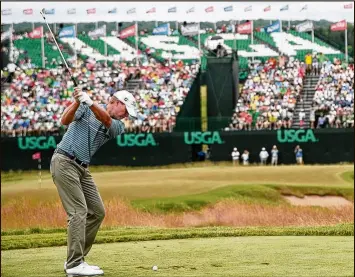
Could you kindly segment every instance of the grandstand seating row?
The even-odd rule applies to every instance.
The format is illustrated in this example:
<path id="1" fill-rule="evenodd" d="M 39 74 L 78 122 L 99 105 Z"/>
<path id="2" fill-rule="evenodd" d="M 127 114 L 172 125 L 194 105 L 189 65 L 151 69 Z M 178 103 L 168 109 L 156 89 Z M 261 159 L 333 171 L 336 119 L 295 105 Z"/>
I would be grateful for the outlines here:
<path id="1" fill-rule="evenodd" d="M 314 44 L 310 35 L 305 33 L 298 33 L 294 31 L 287 33 L 272 33 L 254 32 L 254 44 L 252 44 L 250 35 L 218 34 L 222 39 L 223 46 L 230 52 L 234 49 L 235 39 L 240 59 L 240 69 L 247 68 L 248 63 L 248 59 L 253 57 L 262 60 L 277 56 L 281 53 L 303 60 L 304 56 L 309 52 L 321 52 L 330 58 L 336 57 L 344 60 L 344 54 L 328 45 L 319 39 L 315 39 Z M 110 61 L 114 60 L 123 59 L 129 61 L 134 59 L 136 55 L 135 44 L 135 37 L 128 37 L 127 41 L 114 37 L 104 37 L 94 40 L 84 35 L 80 35 L 76 38 L 62 38 L 61 41 L 67 43 L 80 54 L 86 56 L 99 60 L 106 60 Z M 144 51 L 148 48 L 154 48 L 155 52 L 150 55 L 162 63 L 166 59 L 190 61 L 199 59 L 198 40 L 197 36 L 190 39 L 180 35 L 164 36 L 142 35 L 139 40 L 139 50 Z M 41 43 L 40 39 L 32 39 L 24 38 L 14 42 L 15 48 L 27 50 L 27 54 L 36 66 L 42 66 L 41 53 Z M 58 51 L 52 45 L 45 42 L 45 55 L 49 64 L 53 58 L 58 59 L 59 55 Z M 206 52 L 206 41 L 212 36 L 217 36 L 214 34 L 201 34 L 200 39 L 203 47 L 202 52 L 205 57 Z M 205 59 L 201 59 L 203 70 L 205 67 Z M 107 56 L 105 56 L 105 41 L 107 44 Z M 67 58 L 69 54 L 65 54 Z"/>

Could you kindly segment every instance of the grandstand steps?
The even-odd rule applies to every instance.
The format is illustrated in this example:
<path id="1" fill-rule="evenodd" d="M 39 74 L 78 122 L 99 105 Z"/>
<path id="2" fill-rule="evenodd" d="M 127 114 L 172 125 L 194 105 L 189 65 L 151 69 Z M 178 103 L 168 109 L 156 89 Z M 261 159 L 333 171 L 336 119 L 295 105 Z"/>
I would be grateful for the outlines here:
<path id="1" fill-rule="evenodd" d="M 129 80 L 126 85 L 125 89 L 131 92 L 132 92 L 136 90 L 142 88 L 143 82 L 140 80 Z"/>
<path id="2" fill-rule="evenodd" d="M 311 75 L 305 77 L 303 90 L 302 93 L 302 100 L 304 101 L 298 101 L 295 108 L 294 117 L 292 128 L 296 129 L 300 128 L 299 119 L 299 113 L 303 107 L 306 116 L 304 120 L 304 128 L 309 128 L 310 126 L 310 113 L 314 96 L 315 92 L 315 88 L 319 80 L 319 76 Z"/>
<path id="3" fill-rule="evenodd" d="M 217 56 L 216 55 L 213 51 L 209 50 L 201 41 L 201 49 L 204 54 L 207 54 L 208 53 L 213 56 Z M 186 36 L 187 39 L 196 45 L 196 48 L 198 48 L 198 40 L 197 40 L 192 37 Z"/>

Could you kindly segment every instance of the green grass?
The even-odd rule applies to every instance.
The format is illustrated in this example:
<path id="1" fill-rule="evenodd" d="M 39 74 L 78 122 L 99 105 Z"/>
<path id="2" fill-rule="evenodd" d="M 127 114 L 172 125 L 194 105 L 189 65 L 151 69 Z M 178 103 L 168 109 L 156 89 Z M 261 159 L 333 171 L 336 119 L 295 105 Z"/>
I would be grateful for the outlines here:
<path id="1" fill-rule="evenodd" d="M 100 244 L 104 243 L 127 242 L 138 241 L 161 240 L 201 238 L 226 237 L 253 236 L 354 236 L 354 224 L 340 224 L 335 226 L 298 227 L 237 227 L 212 227 L 190 228 L 156 228 L 144 227 L 126 228 L 122 227 L 118 228 L 106 228 L 99 231 L 95 243 Z M 1 250 L 24 249 L 43 247 L 62 246 L 66 245 L 66 229 L 31 229 L 29 230 L 17 230 L 6 232 L 2 232 Z"/>
<path id="2" fill-rule="evenodd" d="M 222 187 L 203 193 L 191 195 L 185 195 L 174 197 L 143 199 L 139 199 L 131 201 L 132 206 L 147 212 L 183 212 L 195 210 L 199 210 L 205 206 L 214 204 L 222 200 L 227 199 L 236 200 L 240 203 L 257 204 L 274 205 L 285 204 L 287 203 L 281 195 L 293 195 L 301 198 L 307 195 L 316 195 L 325 196 L 329 195 L 336 196 L 341 196 L 351 201 L 354 199 L 354 189 L 349 187 L 328 187 L 306 186 L 295 186 L 265 185 L 250 184 L 246 185 L 237 185 Z"/>
<path id="3" fill-rule="evenodd" d="M 353 184 L 354 182 L 354 171 L 347 171 L 343 173 L 342 172 L 341 176 L 344 180 L 348 182 Z"/>
<path id="4" fill-rule="evenodd" d="M 348 276 L 353 276 L 354 270 L 354 240 L 352 236 L 321 237 L 317 236 L 306 237 L 291 236 L 287 237 L 271 236 L 263 236 L 259 237 L 246 237 L 212 238 L 181 240 L 117 243 L 101 245 L 95 245 L 87 258 L 87 262 L 101 266 L 105 273 L 105 277 L 148 277 L 152 276 L 171 277 L 254 277 L 258 276 L 271 277 L 283 277 Z M 51 277 L 64 276 L 63 265 L 66 254 L 66 247 L 57 247 L 53 248 L 2 251 L 2 277 Z M 157 265 L 159 269 L 155 272 L 151 270 L 153 265 Z"/>

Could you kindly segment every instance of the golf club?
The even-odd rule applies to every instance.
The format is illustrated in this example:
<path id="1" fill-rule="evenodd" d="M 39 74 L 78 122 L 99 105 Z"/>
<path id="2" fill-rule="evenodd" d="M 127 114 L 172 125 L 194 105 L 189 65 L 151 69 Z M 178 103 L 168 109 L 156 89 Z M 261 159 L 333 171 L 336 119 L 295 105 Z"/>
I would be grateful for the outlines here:
<path id="1" fill-rule="evenodd" d="M 56 45 L 63 61 L 70 75 L 73 82 L 74 82 L 74 86 L 76 87 L 78 86 L 76 81 L 71 73 L 70 69 L 61 51 L 54 35 L 49 25 L 46 20 L 44 12 L 46 12 L 45 11 L 44 7 L 40 12 L 49 30 Z"/>

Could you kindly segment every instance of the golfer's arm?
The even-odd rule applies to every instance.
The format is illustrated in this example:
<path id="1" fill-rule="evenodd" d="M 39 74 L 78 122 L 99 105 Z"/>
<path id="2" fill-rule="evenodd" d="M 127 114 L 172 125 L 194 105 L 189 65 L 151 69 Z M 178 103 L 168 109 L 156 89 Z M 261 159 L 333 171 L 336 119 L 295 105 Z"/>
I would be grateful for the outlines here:
<path id="1" fill-rule="evenodd" d="M 80 105 L 80 102 L 74 101 L 71 105 L 64 110 L 61 120 L 61 124 L 64 125 L 68 125 L 74 120 L 75 114 Z"/>
<path id="2" fill-rule="evenodd" d="M 104 124 L 106 128 L 110 128 L 112 123 L 112 119 L 105 109 L 104 109 L 97 104 L 95 103 L 91 106 L 90 107 L 91 111 L 92 111 L 97 119 Z"/>

